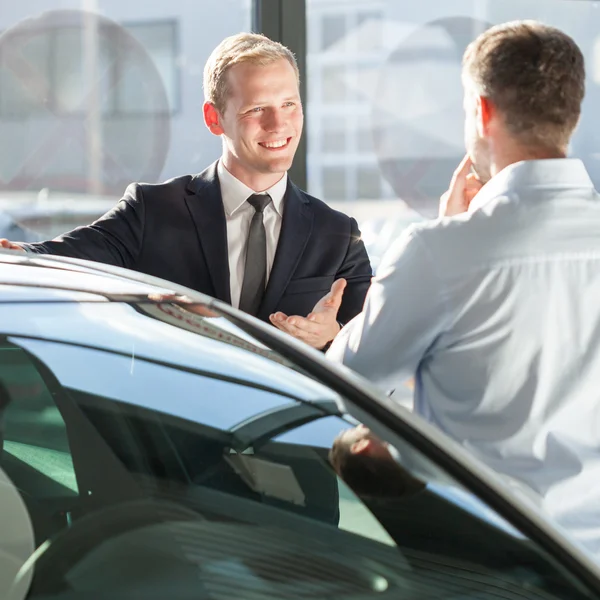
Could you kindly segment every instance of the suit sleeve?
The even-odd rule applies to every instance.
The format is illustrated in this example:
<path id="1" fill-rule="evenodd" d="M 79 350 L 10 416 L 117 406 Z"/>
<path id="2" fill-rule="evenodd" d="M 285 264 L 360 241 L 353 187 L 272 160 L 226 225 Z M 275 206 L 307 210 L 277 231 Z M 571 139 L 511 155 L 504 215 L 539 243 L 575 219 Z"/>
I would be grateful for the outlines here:
<path id="1" fill-rule="evenodd" d="M 356 221 L 353 217 L 350 221 L 350 232 L 348 248 L 342 265 L 336 274 L 336 279 L 345 278 L 347 283 L 342 302 L 338 315 L 338 320 L 344 325 L 361 312 L 371 282 L 372 274 L 372 267 Z"/>
<path id="2" fill-rule="evenodd" d="M 127 268 L 133 268 L 140 253 L 144 233 L 145 211 L 141 186 L 137 184 L 130 184 L 123 197 L 114 208 L 90 225 L 77 228 L 50 241 L 22 244 L 26 251 L 41 254 L 51 254 L 85 259 Z"/>
<path id="3" fill-rule="evenodd" d="M 436 265 L 424 243 L 409 229 L 385 255 L 369 290 L 363 311 L 342 329 L 333 342 L 327 354 L 328 358 L 341 362 L 386 390 L 392 389 L 416 372 L 420 363 L 425 360 L 436 339 L 445 330 L 449 316 L 447 293 L 436 270 Z"/>

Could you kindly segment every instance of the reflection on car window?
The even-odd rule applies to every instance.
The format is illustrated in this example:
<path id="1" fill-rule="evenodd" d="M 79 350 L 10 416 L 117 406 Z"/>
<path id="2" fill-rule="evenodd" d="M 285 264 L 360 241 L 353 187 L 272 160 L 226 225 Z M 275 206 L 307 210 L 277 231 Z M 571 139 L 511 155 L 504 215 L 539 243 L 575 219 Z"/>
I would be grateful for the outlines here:
<path id="1" fill-rule="evenodd" d="M 382 482 L 401 481 L 404 474 L 389 468 L 376 468 L 372 479 L 377 493 L 366 493 L 332 467 L 330 452 L 341 431 L 351 429 L 355 420 L 339 412 L 337 393 L 273 357 L 267 347 L 255 352 L 219 338 L 160 320 L 135 306 L 98 303 L 87 305 L 40 305 L 45 331 L 6 334 L 0 348 L 0 382 L 9 393 L 4 403 L 4 449 L 1 461 L 31 515 L 38 551 L 21 571 L 18 581 L 31 577 L 30 598 L 85 598 L 92 590 L 101 597 L 180 597 L 183 590 L 195 590 L 196 598 L 399 598 L 587 598 L 527 537 L 502 527 L 492 510 L 486 516 L 468 503 L 475 498 L 457 485 L 462 497 L 438 486 L 445 479 L 426 476 L 437 469 L 407 444 L 400 457 L 410 465 L 420 464 L 404 494 L 385 494 Z"/>
<path id="2" fill-rule="evenodd" d="M 341 432 L 333 442 L 330 460 L 340 477 L 382 526 L 415 569 L 430 569 L 436 564 L 435 570 L 476 573 L 486 579 L 486 585 L 504 588 L 500 597 L 510 597 L 521 586 L 528 588 L 527 597 L 543 597 L 544 592 L 551 592 L 559 597 L 571 594 L 580 597 L 587 597 L 586 591 L 573 588 L 573 582 L 561 572 L 561 568 L 530 540 L 424 456 L 404 441 L 399 447 L 393 447 L 362 424 Z M 439 581 L 443 589 L 451 583 Z"/>
<path id="3" fill-rule="evenodd" d="M 26 482 L 20 482 L 27 490 L 30 484 L 35 486 L 37 497 L 53 497 L 57 495 L 74 495 L 78 491 L 74 468 L 64 421 L 52 398 L 52 394 L 29 357 L 24 350 L 12 344 L 0 344 L 0 383 L 4 457 L 6 470 L 11 473 L 16 462 L 27 465 L 30 475 Z"/>

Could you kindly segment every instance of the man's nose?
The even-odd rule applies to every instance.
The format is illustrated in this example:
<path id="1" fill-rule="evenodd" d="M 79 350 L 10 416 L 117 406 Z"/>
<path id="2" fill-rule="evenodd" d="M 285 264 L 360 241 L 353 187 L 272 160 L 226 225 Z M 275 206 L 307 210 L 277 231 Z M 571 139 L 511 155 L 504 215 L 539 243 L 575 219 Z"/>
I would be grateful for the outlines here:
<path id="1" fill-rule="evenodd" d="M 265 127 L 268 131 L 276 132 L 281 131 L 285 128 L 286 124 L 286 118 L 285 114 L 282 110 L 278 109 L 273 109 L 270 111 L 268 111 L 267 119 Z"/>

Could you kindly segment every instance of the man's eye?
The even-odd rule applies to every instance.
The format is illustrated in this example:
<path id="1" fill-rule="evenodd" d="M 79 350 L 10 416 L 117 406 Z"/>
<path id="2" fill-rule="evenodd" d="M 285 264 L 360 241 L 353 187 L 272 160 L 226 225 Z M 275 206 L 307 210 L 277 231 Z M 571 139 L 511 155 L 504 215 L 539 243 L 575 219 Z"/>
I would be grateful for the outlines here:
<path id="1" fill-rule="evenodd" d="M 287 107 L 291 107 L 295 106 L 295 103 L 291 101 L 289 102 L 284 103 L 284 106 Z"/>
<path id="2" fill-rule="evenodd" d="M 263 107 L 256 107 L 250 110 L 252 111 L 249 112 L 259 112 L 263 110 Z"/>

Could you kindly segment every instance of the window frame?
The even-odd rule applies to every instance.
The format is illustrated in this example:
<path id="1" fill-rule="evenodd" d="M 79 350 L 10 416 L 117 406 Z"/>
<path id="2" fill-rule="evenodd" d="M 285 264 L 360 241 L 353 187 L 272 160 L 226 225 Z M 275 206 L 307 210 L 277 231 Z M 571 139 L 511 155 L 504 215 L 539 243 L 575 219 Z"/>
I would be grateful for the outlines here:
<path id="1" fill-rule="evenodd" d="M 270 38 L 287 46 L 295 55 L 300 73 L 300 94 L 303 106 L 307 107 L 307 77 L 306 0 L 252 0 L 252 31 L 263 34 Z M 304 117 L 304 130 L 292 166 L 289 171 L 290 177 L 294 183 L 305 191 L 307 187 L 307 153 L 308 145 L 307 138 L 309 119 L 305 110 Z"/>

